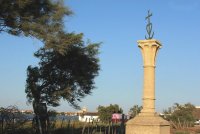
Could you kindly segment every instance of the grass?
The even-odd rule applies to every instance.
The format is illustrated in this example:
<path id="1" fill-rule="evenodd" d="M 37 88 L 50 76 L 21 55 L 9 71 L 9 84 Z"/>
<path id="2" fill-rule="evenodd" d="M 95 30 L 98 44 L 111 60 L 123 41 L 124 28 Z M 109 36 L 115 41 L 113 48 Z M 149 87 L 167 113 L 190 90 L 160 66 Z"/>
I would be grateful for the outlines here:
<path id="1" fill-rule="evenodd" d="M 51 134 L 101 134 L 105 133 L 112 134 L 117 131 L 120 131 L 120 124 L 107 124 L 98 122 L 92 122 L 88 123 L 76 121 L 54 121 L 56 122 L 51 122 L 51 126 L 49 130 L 50 130 Z M 2 133 L 1 123 L 0 126 L 0 134 L 10 134 L 8 133 L 17 134 L 34 134 L 34 130 L 32 127 L 32 123 L 30 120 L 21 126 L 17 128 L 13 127 L 10 129 L 4 128 L 4 132 Z"/>
<path id="2" fill-rule="evenodd" d="M 189 132 L 179 131 L 177 132 L 174 133 L 176 134 L 191 134 Z"/>
<path id="3" fill-rule="evenodd" d="M 51 134 L 91 134 L 105 134 L 105 133 L 109 134 L 113 134 L 117 131 L 118 131 L 122 130 L 120 126 L 120 124 L 107 124 L 99 122 L 98 123 L 94 122 L 87 123 L 83 122 L 75 121 L 68 121 L 64 120 L 62 121 L 58 120 L 54 122 L 51 122 L 51 126 L 50 130 Z M 0 126 L 0 134 L 34 134 L 34 130 L 32 127 L 32 122 L 30 121 L 26 122 L 26 123 L 19 127 L 11 129 L 6 129 L 5 128 L 4 133 L 1 132 L 1 123 Z M 187 128 L 188 129 L 180 129 L 178 130 L 174 128 L 171 134 L 200 134 L 200 124 L 199 126 Z M 119 134 L 121 134 L 120 132 Z"/>

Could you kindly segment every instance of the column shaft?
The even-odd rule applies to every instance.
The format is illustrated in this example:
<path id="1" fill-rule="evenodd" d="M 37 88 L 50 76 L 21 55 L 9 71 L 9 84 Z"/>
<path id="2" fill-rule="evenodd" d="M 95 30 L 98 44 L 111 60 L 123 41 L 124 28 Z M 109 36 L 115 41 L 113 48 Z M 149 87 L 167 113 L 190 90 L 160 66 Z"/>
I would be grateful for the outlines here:
<path id="1" fill-rule="evenodd" d="M 142 113 L 150 113 L 154 114 L 155 112 L 155 66 L 144 66 L 144 79 L 143 100 L 143 108 Z"/>

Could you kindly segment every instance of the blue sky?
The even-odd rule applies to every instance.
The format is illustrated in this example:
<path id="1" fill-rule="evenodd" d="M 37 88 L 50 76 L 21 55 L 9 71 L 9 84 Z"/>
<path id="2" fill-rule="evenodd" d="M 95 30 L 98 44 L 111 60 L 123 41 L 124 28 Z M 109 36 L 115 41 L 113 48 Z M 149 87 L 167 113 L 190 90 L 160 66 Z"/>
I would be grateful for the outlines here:
<path id="1" fill-rule="evenodd" d="M 149 8 L 153 14 L 151 20 L 153 24 L 153 30 L 155 34 L 154 38 L 162 42 L 163 47 L 159 51 L 157 58 L 156 69 L 156 110 L 160 112 L 167 107 L 172 106 L 175 102 L 183 104 L 189 102 L 195 105 L 200 105 L 200 77 L 200 42 L 198 41 L 200 38 L 200 1 L 194 0 L 189 0 L 148 1 L 142 0 L 138 1 L 134 0 L 68 0 L 64 2 L 72 9 L 74 13 L 71 17 L 65 18 L 66 31 L 79 33 L 82 32 L 85 40 L 89 39 L 93 42 L 103 42 L 100 49 L 101 53 L 99 54 L 101 69 L 99 75 L 95 80 L 97 88 L 93 90 L 93 94 L 83 99 L 79 106 L 86 106 L 89 111 L 95 111 L 98 105 L 119 104 L 126 112 L 135 104 L 142 105 L 143 64 L 141 53 L 137 45 L 137 40 L 144 39 L 146 26 L 145 17 Z M 0 69 L 0 106 L 17 105 L 22 109 L 27 109 L 32 107 L 26 104 L 26 98 L 24 93 L 26 76 L 26 69 L 28 65 L 36 65 L 38 60 L 33 57 L 33 53 L 42 45 L 37 39 L 22 37 L 15 37 L 1 32 L 0 37 L 1 43 L 0 48 L 1 52 L 0 57 L 1 64 Z M 61 111 L 76 111 L 67 104 L 67 102 L 62 101 L 60 106 L 54 109 Z"/>

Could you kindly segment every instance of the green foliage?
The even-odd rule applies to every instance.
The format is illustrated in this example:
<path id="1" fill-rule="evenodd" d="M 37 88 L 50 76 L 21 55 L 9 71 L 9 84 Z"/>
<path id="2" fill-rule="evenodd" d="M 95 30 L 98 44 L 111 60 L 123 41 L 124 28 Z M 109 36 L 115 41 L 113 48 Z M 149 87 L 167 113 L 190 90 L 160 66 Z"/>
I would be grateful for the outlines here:
<path id="1" fill-rule="evenodd" d="M 99 119 L 103 122 L 107 122 L 111 121 L 112 117 L 112 114 L 115 113 L 123 113 L 123 110 L 118 106 L 120 105 L 114 104 L 115 105 L 110 104 L 109 106 L 99 106 L 98 109 Z"/>
<path id="2" fill-rule="evenodd" d="M 20 35 L 31 36 L 36 38 L 42 41 L 46 42 L 56 37 L 58 33 L 63 31 L 63 19 L 65 15 L 69 15 L 73 13 L 66 7 L 62 6 L 64 5 L 62 1 L 60 0 L 0 0 L 0 33 L 2 32 L 6 32 L 10 34 L 18 36 Z M 44 43 L 47 45 L 48 47 L 48 43 Z"/>
<path id="3" fill-rule="evenodd" d="M 175 134 L 191 134 L 188 132 L 178 131 L 180 132 L 176 132 Z"/>
<path id="4" fill-rule="evenodd" d="M 39 66 L 35 67 L 29 66 L 27 70 L 27 80 L 26 87 L 25 91 L 29 102 L 43 103 L 47 103 L 47 105 L 54 106 L 58 106 L 60 99 L 67 100 L 74 108 L 79 108 L 77 101 L 78 102 L 87 95 L 91 94 L 92 89 L 94 89 L 94 78 L 98 75 L 99 65 L 99 60 L 97 56 L 98 54 L 99 43 L 91 43 L 86 45 L 82 39 L 82 34 L 66 33 L 61 37 L 56 39 L 56 43 L 63 42 L 57 49 L 49 48 L 42 48 L 35 53 L 35 57 L 40 58 Z"/>
<path id="5" fill-rule="evenodd" d="M 130 108 L 129 112 L 132 119 L 133 118 L 138 114 L 141 112 L 142 108 L 142 106 L 135 105 L 131 108 Z"/>
<path id="6" fill-rule="evenodd" d="M 171 121 L 172 125 L 176 128 L 180 128 L 185 127 L 192 126 L 195 120 L 195 117 L 193 115 L 194 109 L 195 111 L 195 106 L 189 103 L 183 105 L 177 104 L 179 103 L 175 103 L 173 107 L 168 108 L 168 110 L 164 110 L 164 116 L 167 120 Z"/>

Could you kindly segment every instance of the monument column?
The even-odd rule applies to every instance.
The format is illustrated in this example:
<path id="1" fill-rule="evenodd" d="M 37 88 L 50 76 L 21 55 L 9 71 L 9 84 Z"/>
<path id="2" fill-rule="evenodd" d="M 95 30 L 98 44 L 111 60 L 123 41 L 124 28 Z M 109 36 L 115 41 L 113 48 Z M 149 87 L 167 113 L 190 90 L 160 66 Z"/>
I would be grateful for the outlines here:
<path id="1" fill-rule="evenodd" d="M 143 95 L 143 108 L 141 112 L 141 114 L 150 115 L 154 115 L 155 113 L 155 66 L 156 56 L 159 48 L 161 48 L 161 44 L 159 41 L 152 39 L 148 40 L 139 40 L 138 42 L 138 46 L 141 50 L 143 59 L 144 74 L 144 78 Z"/>
<path id="2" fill-rule="evenodd" d="M 154 34 L 154 31 L 152 34 L 152 23 L 150 22 L 150 18 L 152 15 L 149 10 L 148 12 L 148 16 L 146 18 L 148 21 L 146 28 L 148 35 L 148 39 L 145 35 L 146 40 L 139 40 L 138 42 L 138 46 L 141 50 L 143 59 L 144 75 L 143 97 L 143 108 L 141 112 L 141 113 L 134 118 L 130 120 L 126 123 L 126 134 L 170 134 L 170 124 L 165 120 L 155 113 L 155 66 L 156 56 L 159 49 L 160 47 L 161 49 L 161 44 L 158 40 L 152 39 Z"/>

